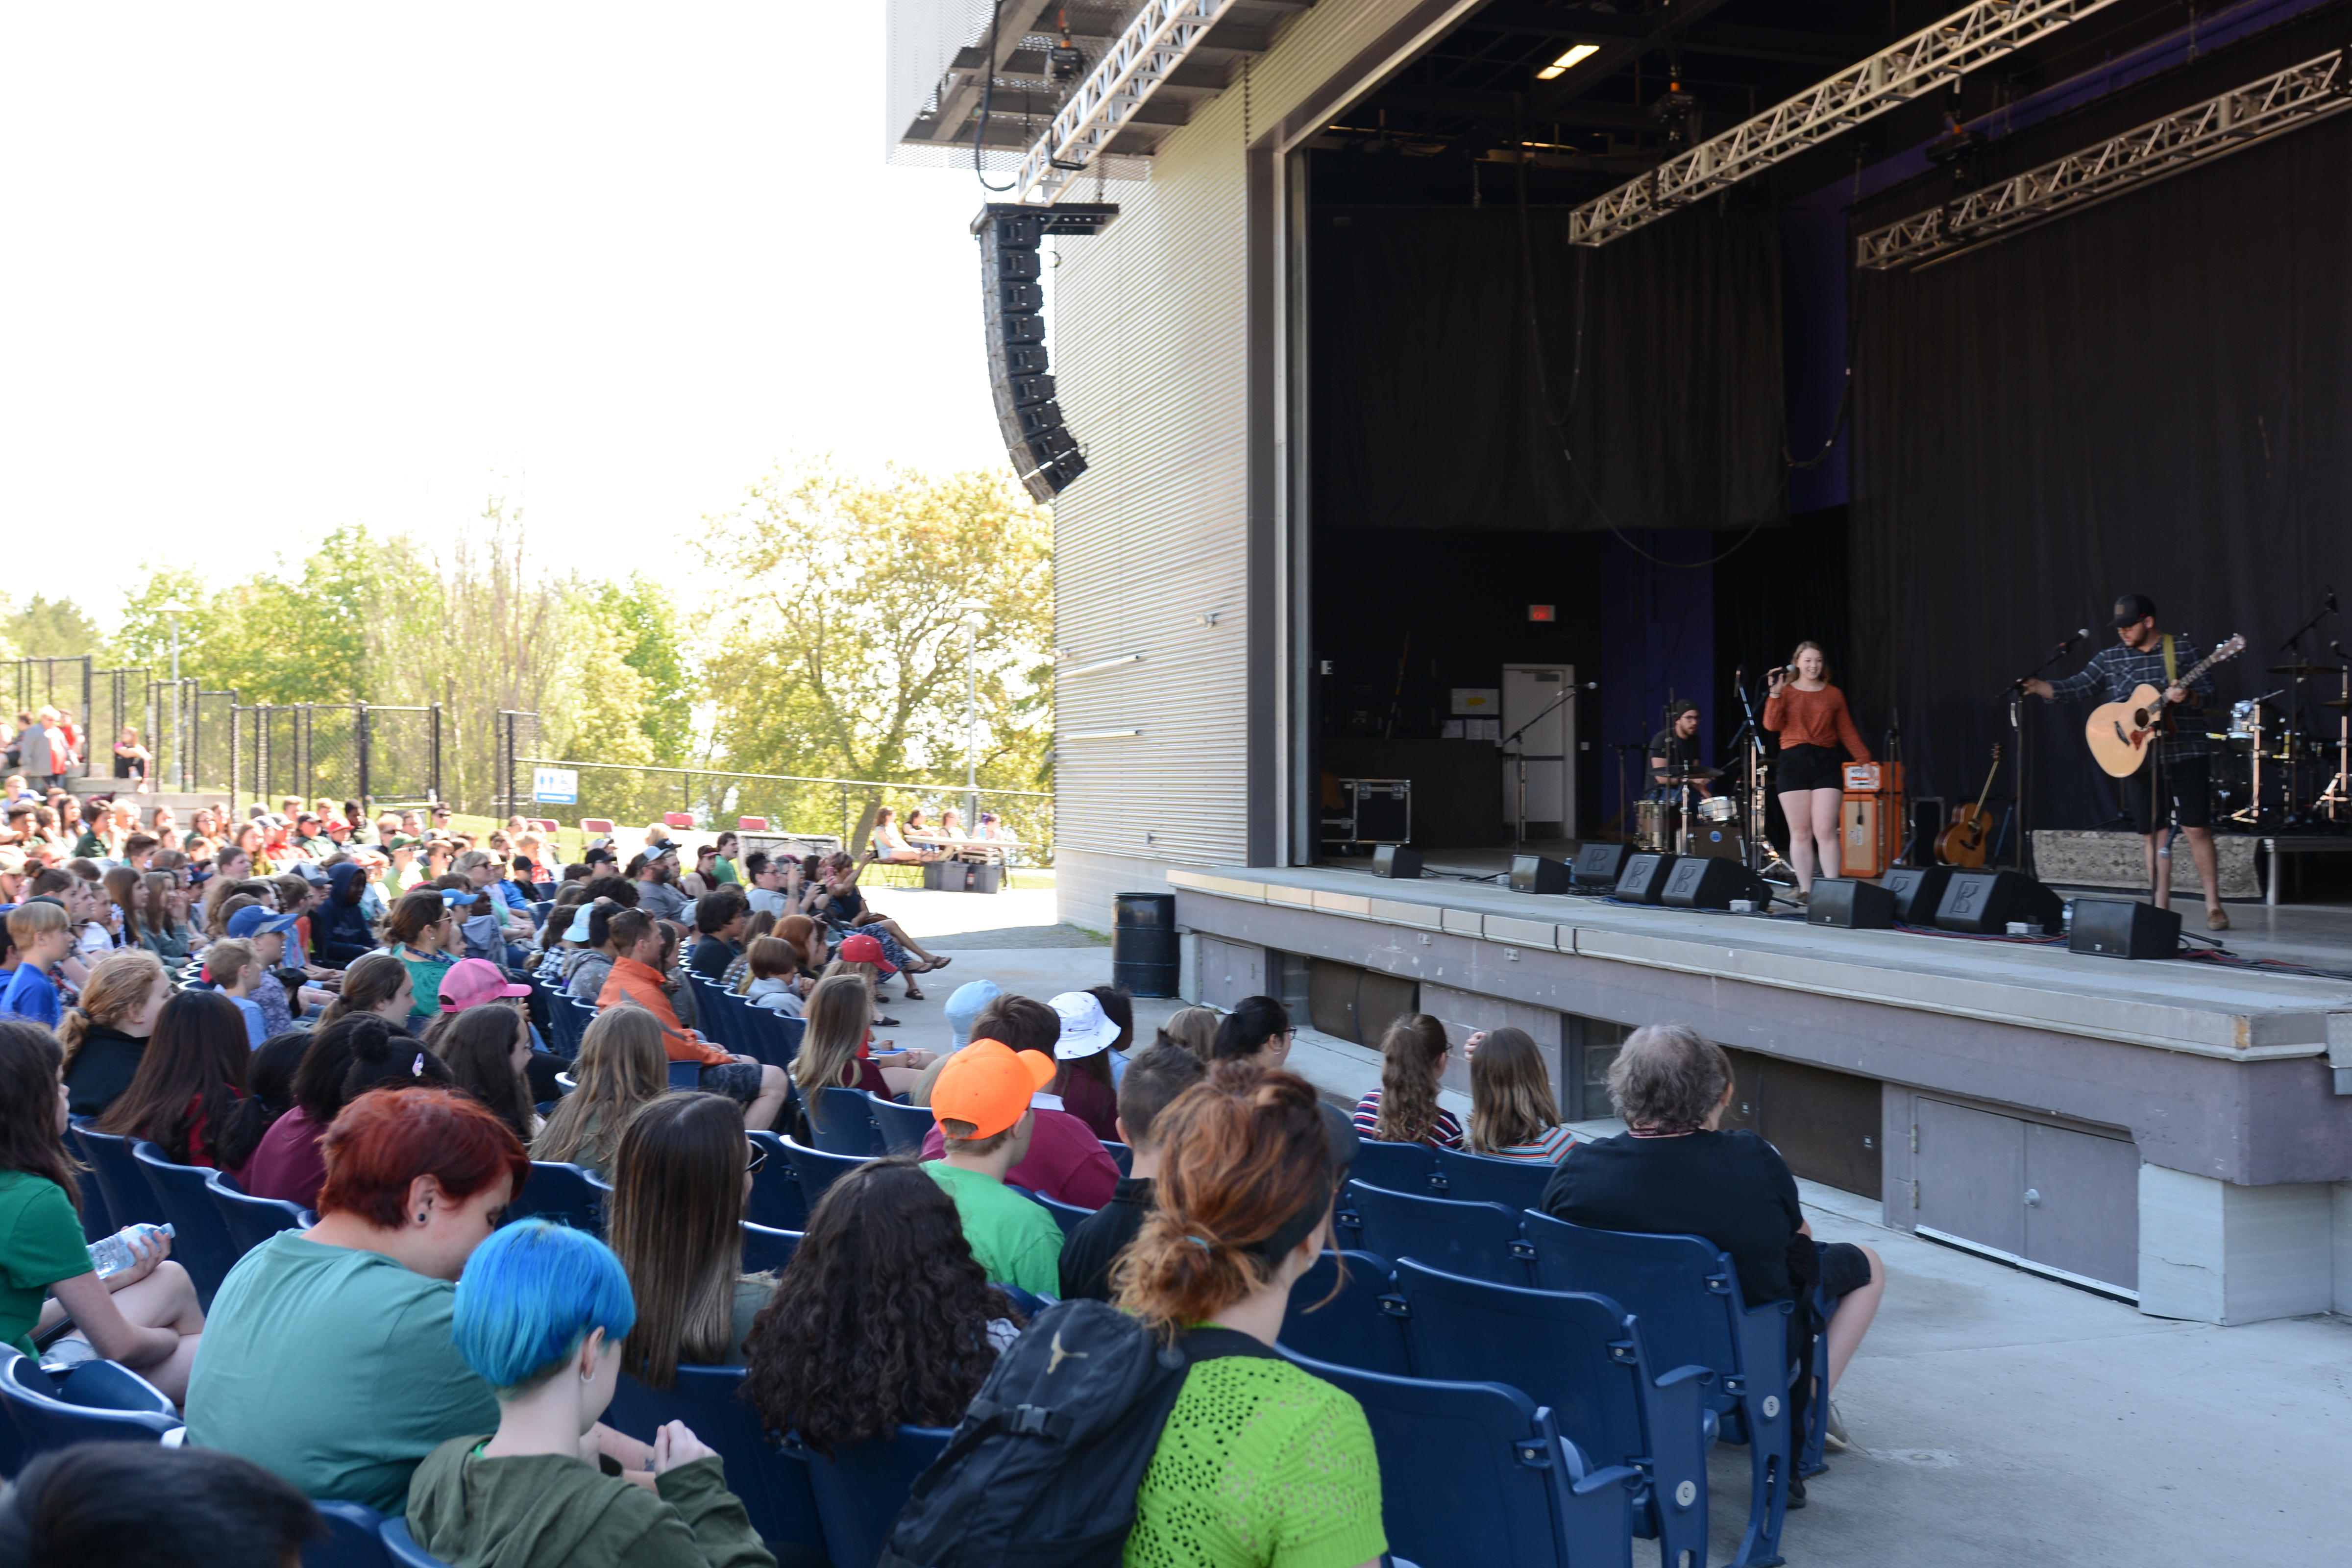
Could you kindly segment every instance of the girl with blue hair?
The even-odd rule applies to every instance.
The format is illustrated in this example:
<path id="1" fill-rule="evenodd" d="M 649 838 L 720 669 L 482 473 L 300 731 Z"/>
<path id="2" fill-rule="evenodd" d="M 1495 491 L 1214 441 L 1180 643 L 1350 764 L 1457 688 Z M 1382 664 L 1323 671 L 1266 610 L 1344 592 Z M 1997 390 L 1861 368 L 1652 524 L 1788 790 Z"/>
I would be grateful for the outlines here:
<path id="1" fill-rule="evenodd" d="M 626 1273 L 604 1244 L 587 1234 L 541 1220 L 499 1228 L 473 1252 L 457 1281 L 452 1334 L 465 1362 L 496 1390 L 500 1418 L 495 1435 L 460 1436 L 441 1444 L 418 1467 L 411 1482 L 405 1519 L 418 1545 L 459 1568 L 496 1563 L 502 1568 L 751 1568 L 774 1563 L 751 1528 L 742 1504 L 726 1487 L 720 1458 L 679 1421 L 659 1428 L 646 1473 L 625 1474 L 591 1436 L 614 1395 L 623 1342 L 636 1321 Z"/>

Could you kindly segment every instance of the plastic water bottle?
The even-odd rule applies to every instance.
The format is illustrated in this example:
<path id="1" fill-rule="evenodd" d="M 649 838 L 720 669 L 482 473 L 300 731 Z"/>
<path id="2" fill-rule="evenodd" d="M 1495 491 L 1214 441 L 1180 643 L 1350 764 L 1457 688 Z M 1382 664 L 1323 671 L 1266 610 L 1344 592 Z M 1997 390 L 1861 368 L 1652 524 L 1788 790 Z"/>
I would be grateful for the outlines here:
<path id="1" fill-rule="evenodd" d="M 169 1222 L 160 1226 L 143 1224 L 126 1227 L 122 1231 L 90 1244 L 88 1248 L 94 1270 L 100 1278 L 104 1279 L 133 1267 L 138 1259 L 126 1237 L 135 1231 L 169 1237 L 175 1236 L 174 1228 Z"/>

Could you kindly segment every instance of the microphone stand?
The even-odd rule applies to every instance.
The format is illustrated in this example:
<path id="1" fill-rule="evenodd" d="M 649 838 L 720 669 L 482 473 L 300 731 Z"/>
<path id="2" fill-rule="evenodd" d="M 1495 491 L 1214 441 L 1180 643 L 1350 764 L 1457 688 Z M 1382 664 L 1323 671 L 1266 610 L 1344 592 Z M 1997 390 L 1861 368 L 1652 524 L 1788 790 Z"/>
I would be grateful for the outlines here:
<path id="1" fill-rule="evenodd" d="M 2305 661 L 2301 644 L 2304 637 L 2315 631 L 2322 622 L 2336 612 L 2336 597 L 2332 586 L 2326 589 L 2322 608 L 2280 646 L 2279 651 L 2291 654 L 2293 662 L 2285 738 L 2287 748 L 2285 789 L 2281 817 L 2282 825 L 2290 827 L 2305 824 L 2300 805 L 2304 752 L 2303 714 L 2301 696 Z"/>
<path id="2" fill-rule="evenodd" d="M 2016 798 L 2012 815 L 2015 832 L 2013 868 L 2029 877 L 2035 875 L 2030 831 L 2030 777 L 2026 723 L 2024 719 L 2025 682 L 2040 678 L 2068 653 L 2082 637 L 2069 636 L 2039 666 L 2011 682 L 2005 689 L 2012 734 Z"/>
<path id="3" fill-rule="evenodd" d="M 1734 689 L 1746 720 L 1740 734 L 1744 741 L 1744 764 L 1748 773 L 1743 787 L 1744 859 L 1748 868 L 1761 878 L 1775 867 L 1786 873 L 1793 885 L 1796 872 L 1769 838 L 1769 764 L 1764 761 L 1762 730 L 1744 680 L 1736 678 Z"/>
<path id="4" fill-rule="evenodd" d="M 1501 747 L 1509 747 L 1519 742 L 1529 730 L 1572 700 L 1580 689 L 1574 683 L 1564 683 L 1561 694 L 1539 712 L 1497 743 Z M 1517 764 L 1517 821 L 1514 843 L 1515 849 L 1525 848 L 1526 755 L 1522 747 L 1511 753 Z"/>

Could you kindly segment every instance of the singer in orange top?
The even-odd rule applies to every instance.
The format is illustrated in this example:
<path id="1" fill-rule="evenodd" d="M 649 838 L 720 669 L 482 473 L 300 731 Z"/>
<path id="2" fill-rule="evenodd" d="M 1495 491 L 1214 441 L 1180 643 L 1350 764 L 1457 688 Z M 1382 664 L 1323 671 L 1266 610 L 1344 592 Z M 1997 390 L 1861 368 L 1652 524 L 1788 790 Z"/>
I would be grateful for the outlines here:
<path id="1" fill-rule="evenodd" d="M 1836 878 L 1842 868 L 1839 820 L 1843 763 L 1848 754 L 1858 763 L 1872 760 L 1840 690 L 1829 682 L 1825 656 L 1820 645 L 1810 640 L 1798 645 L 1790 668 L 1773 669 L 1768 677 L 1768 700 L 1760 723 L 1781 738 L 1775 787 L 1790 826 L 1791 856 L 1801 900 L 1808 898 L 1815 874 Z"/>

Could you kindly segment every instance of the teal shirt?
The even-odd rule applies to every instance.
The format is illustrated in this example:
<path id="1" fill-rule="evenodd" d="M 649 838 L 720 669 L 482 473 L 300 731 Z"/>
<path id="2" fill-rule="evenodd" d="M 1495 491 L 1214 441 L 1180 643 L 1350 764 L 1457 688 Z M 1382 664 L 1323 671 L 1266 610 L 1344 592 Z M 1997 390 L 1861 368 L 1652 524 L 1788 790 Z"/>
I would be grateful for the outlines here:
<path id="1" fill-rule="evenodd" d="M 1056 1296 L 1060 1290 L 1058 1266 L 1064 1235 L 1053 1216 L 1040 1205 L 1015 1193 L 997 1179 L 933 1160 L 920 1167 L 943 1187 L 956 1205 L 967 1242 L 992 1281 L 1013 1284 L 1034 1293 Z"/>
<path id="2" fill-rule="evenodd" d="M 429 1451 L 453 1436 L 496 1429 L 499 1415 L 492 1390 L 459 1357 L 451 1333 L 455 1284 L 421 1276 L 380 1254 L 311 1242 L 292 1231 L 279 1233 L 239 1259 L 215 1295 L 194 1366 L 186 1403 L 187 1443 L 237 1454 L 280 1474 L 314 1499 L 352 1500 L 393 1515 L 403 1511 L 412 1471 Z"/>

